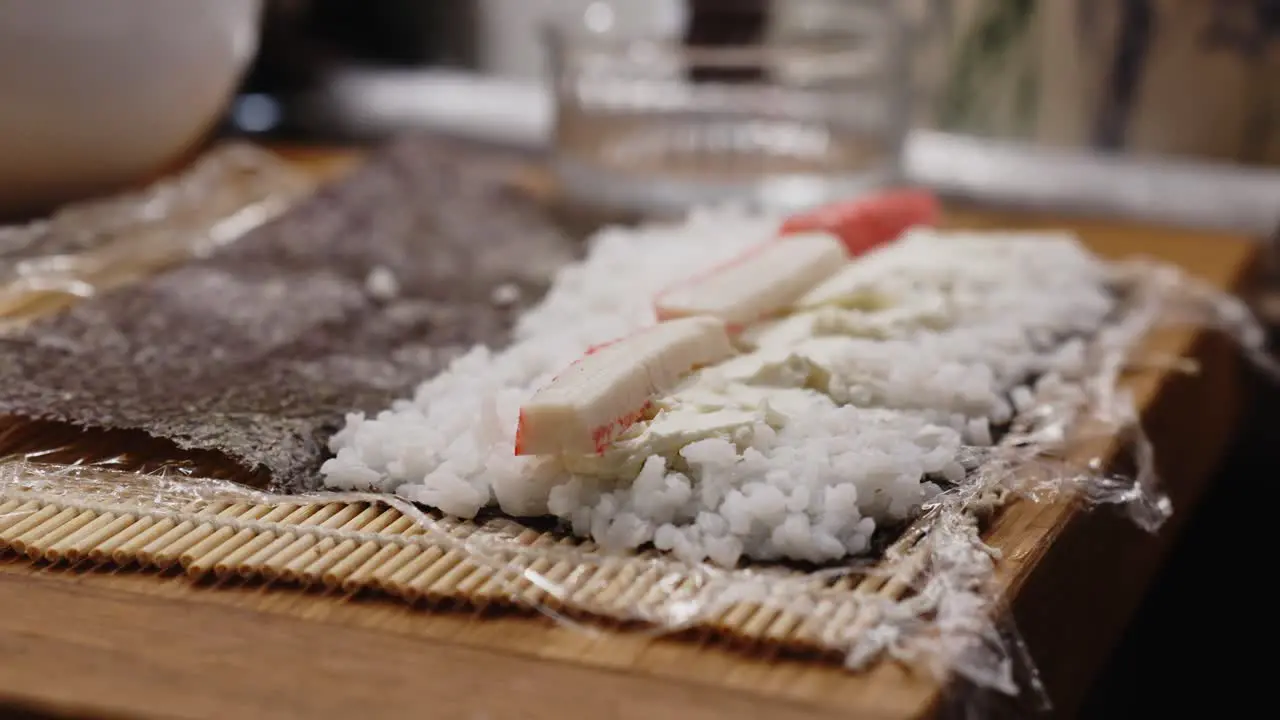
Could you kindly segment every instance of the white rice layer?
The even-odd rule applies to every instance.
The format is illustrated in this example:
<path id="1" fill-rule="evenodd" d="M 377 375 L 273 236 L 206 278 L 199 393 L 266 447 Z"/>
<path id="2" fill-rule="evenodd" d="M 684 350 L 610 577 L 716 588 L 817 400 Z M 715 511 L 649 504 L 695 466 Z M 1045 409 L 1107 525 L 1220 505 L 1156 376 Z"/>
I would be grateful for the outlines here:
<path id="1" fill-rule="evenodd" d="M 687 560 L 735 564 L 740 558 L 830 561 L 866 550 L 877 524 L 907 518 L 939 490 L 938 482 L 962 480 L 964 447 L 990 445 L 995 426 L 1030 404 L 1027 379 L 1047 373 L 1070 376 L 1083 366 L 1084 344 L 1067 338 L 1095 332 L 1113 305 L 1105 286 L 1106 269 L 1068 236 L 918 232 L 864 258 L 814 293 L 810 306 L 777 323 L 751 328 L 746 337 L 758 348 L 693 376 L 600 457 L 520 458 L 512 452 L 519 407 L 536 389 L 589 348 L 653 323 L 652 297 L 673 281 L 721 262 L 772 234 L 778 219 L 720 211 L 697 213 L 683 224 L 608 230 L 592 241 L 588 258 L 561 271 L 544 302 L 521 318 L 512 347 L 497 353 L 478 347 L 374 419 L 354 413 L 330 444 L 336 455 L 322 470 L 331 488 L 383 490 L 464 518 L 493 503 L 514 516 L 556 515 L 577 533 L 608 547 L 635 548 L 650 542 Z"/>

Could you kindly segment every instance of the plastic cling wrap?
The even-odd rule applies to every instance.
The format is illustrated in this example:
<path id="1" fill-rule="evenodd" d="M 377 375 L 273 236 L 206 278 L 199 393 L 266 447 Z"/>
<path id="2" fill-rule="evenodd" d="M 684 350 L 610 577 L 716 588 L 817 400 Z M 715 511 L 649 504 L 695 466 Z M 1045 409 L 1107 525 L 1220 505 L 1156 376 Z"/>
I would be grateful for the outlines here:
<path id="1" fill-rule="evenodd" d="M 20 325 L 42 313 L 48 313 L 71 302 L 134 281 L 188 259 L 207 255 L 290 208 L 294 203 L 314 189 L 310 179 L 273 155 L 246 145 L 228 144 L 214 149 L 186 171 L 134 193 L 70 205 L 49 218 L 19 226 L 0 227 L 0 331 Z"/>
<path id="2" fill-rule="evenodd" d="M 143 474 L 119 469 L 136 465 L 134 458 L 113 454 L 109 444 L 69 465 L 57 431 L 12 424 L 2 438 L 6 448 L 22 448 L 0 466 L 0 546 L 53 563 L 108 563 L 158 568 L 181 567 L 192 577 L 251 577 L 347 592 L 370 588 L 408 601 L 526 608 L 591 632 L 590 617 L 635 622 L 660 634 L 699 628 L 760 647 L 838 656 L 854 671 L 889 657 L 945 676 L 956 672 L 978 685 L 1011 694 L 1037 689 L 1014 682 L 1024 655 L 1001 623 L 1000 550 L 985 543 L 984 527 L 1010 503 L 1081 503 L 1112 506 L 1146 530 L 1156 531 L 1173 510 L 1155 475 L 1152 449 L 1144 438 L 1124 374 L 1162 359 L 1145 356 L 1139 341 L 1163 324 L 1192 321 L 1226 330 L 1271 371 L 1252 320 L 1241 304 L 1155 264 L 1116 265 L 1115 279 L 1127 288 L 1123 310 L 1089 345 L 1083 382 L 1043 382 L 997 446 L 967 448 L 974 469 L 963 482 L 932 500 L 908 529 L 866 560 L 819 568 L 772 563 L 723 568 L 707 563 L 688 564 L 652 550 L 635 554 L 611 552 L 546 527 L 495 516 L 466 521 L 445 517 L 392 495 L 357 493 L 270 494 L 231 480 L 205 477 L 199 463 L 170 463 Z M 1116 457 L 1132 454 L 1134 473 L 1115 475 Z"/>

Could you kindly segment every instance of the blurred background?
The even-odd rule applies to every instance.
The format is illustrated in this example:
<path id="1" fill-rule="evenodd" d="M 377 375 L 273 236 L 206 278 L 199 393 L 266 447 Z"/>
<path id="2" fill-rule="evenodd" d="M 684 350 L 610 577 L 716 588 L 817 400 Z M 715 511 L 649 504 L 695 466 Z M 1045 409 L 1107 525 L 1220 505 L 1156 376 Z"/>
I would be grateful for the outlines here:
<path id="1" fill-rule="evenodd" d="M 903 180 L 922 183 L 949 197 L 1023 209 L 1077 211 L 1168 224 L 1270 234 L 1280 217 L 1280 0 L 568 0 L 264 0 L 260 51 L 223 125 L 223 133 L 286 142 L 372 142 L 406 130 L 425 128 L 548 156 L 563 195 L 581 204 L 652 213 L 681 210 L 695 202 L 747 200 L 788 210 Z"/>
<path id="2" fill-rule="evenodd" d="M 744 200 L 792 208 L 903 180 L 924 184 L 945 195 L 1029 209 L 1072 210 L 1265 234 L 1280 221 L 1274 206 L 1280 183 L 1280 0 L 222 0 L 110 0 L 111 11 L 88 16 L 79 0 L 7 0 L 0 13 L 0 215 L 40 213 L 73 198 L 120 188 L 215 133 L 281 144 L 370 143 L 404 131 L 427 129 L 544 155 L 567 197 L 653 213 L 681 209 L 694 202 Z"/>
<path id="3" fill-rule="evenodd" d="M 1198 157 L 1252 164 L 1280 165 L 1280 16 L 1280 1 L 1262 0 L 902 0 L 912 25 L 909 39 L 914 81 L 922 91 L 914 120 L 923 127 L 1059 145 Z M 590 19 L 609 15 L 614 27 L 637 34 L 682 26 L 689 44 L 740 43 L 830 11 L 831 1 L 816 0 L 417 0 L 266 0 L 263 47 L 243 96 L 240 130 L 296 136 L 341 135 L 380 130 L 414 120 L 391 98 L 357 110 L 343 105 L 359 93 L 356 75 L 371 89 L 379 79 L 401 78 L 404 93 L 413 92 L 406 71 L 463 70 L 519 80 L 544 80 L 550 71 L 543 40 L 545 23 L 570 17 Z M 432 111 L 422 108 L 420 120 L 427 121 Z"/>

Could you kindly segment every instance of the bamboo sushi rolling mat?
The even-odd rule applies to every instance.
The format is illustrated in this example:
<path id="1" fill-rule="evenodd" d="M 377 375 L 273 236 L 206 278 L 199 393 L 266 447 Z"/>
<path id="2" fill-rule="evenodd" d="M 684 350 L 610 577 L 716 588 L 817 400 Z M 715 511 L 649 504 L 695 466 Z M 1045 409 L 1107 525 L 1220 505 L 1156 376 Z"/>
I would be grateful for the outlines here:
<path id="1" fill-rule="evenodd" d="M 147 717 L 338 717 L 358 713 L 439 717 L 650 717 L 668 711 L 683 717 L 922 717 L 938 712 L 950 698 L 936 681 L 887 662 L 856 675 L 815 658 L 821 621 L 799 622 L 774 608 L 732 605 L 699 637 L 661 638 L 636 629 L 595 624 L 573 627 L 502 609 L 546 595 L 538 586 L 505 583 L 454 551 L 429 543 L 394 509 L 352 504 L 262 506 L 194 504 L 182 513 L 130 513 L 64 495 L 56 498 L 0 497 L 0 653 L 0 700 L 45 711 Z M 1208 332 L 1180 330 L 1157 333 L 1148 349 L 1198 359 L 1202 371 L 1194 378 L 1158 369 L 1133 374 L 1129 384 L 1140 403 L 1176 513 L 1157 537 L 1147 536 L 1115 513 L 1082 511 L 1072 503 L 1013 503 L 995 517 L 985 538 L 1002 553 L 998 579 L 1058 711 L 1067 713 L 1080 698 L 1152 577 L 1163 551 L 1193 508 L 1230 438 L 1245 392 L 1234 348 Z M 1242 238 L 1088 221 L 955 211 L 948 222 L 961 227 L 1061 226 L 1075 229 L 1092 249 L 1109 258 L 1145 254 L 1175 263 L 1224 289 L 1240 289 L 1255 265 L 1255 245 Z M 667 589 L 646 572 L 604 567 L 570 599 L 587 612 L 644 603 Z M 317 177 L 333 177 L 359 161 L 348 153 L 294 149 L 283 154 Z M 841 591 L 900 595 L 910 577 L 880 577 Z M 48 427 L 10 422 L 3 429 L 10 443 L 38 442 Z M 573 565 L 544 561 L 536 569 L 554 581 L 574 573 Z M 545 187 L 535 170 L 523 181 L 536 191 Z M 847 623 L 837 602 L 825 620 Z"/>

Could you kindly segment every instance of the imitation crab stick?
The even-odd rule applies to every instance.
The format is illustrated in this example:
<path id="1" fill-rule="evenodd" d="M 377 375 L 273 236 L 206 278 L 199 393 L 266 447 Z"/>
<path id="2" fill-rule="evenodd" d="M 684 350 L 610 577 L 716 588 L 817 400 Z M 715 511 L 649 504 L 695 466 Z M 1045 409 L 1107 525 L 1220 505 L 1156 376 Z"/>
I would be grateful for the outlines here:
<path id="1" fill-rule="evenodd" d="M 643 418 L 654 396 L 674 388 L 681 378 L 699 367 L 718 362 L 732 355 L 733 349 L 724 323 L 711 317 L 692 317 L 661 323 L 619 340 L 592 349 L 534 395 L 520 410 L 515 446 L 516 455 L 588 454 L 601 452 L 630 425 Z"/>
<path id="2" fill-rule="evenodd" d="M 660 321 L 679 317 L 710 316 L 723 320 L 734 333 L 753 322 L 765 319 L 787 308 L 810 289 L 844 268 L 846 261 L 895 240 L 915 225 L 935 225 L 939 218 L 939 207 L 932 193 L 914 190 L 895 190 L 824 206 L 792 217 L 782 224 L 777 238 L 754 246 L 730 261 L 678 283 L 659 294 L 655 300 L 655 313 Z"/>
<path id="3" fill-rule="evenodd" d="M 757 245 L 725 264 L 673 286 L 655 299 L 655 312 L 660 321 L 689 316 L 713 316 L 727 323 L 732 332 L 750 323 L 770 316 L 783 309 L 809 289 L 836 272 L 845 262 L 845 252 L 840 239 L 828 233 L 815 232 L 789 236 L 782 242 L 774 240 Z"/>
<path id="4" fill-rule="evenodd" d="M 856 257 L 876 247 L 892 242 L 914 225 L 938 225 L 941 211 L 936 197 L 925 190 L 901 189 L 882 192 L 852 200 L 828 204 L 791 217 L 782 224 L 779 233 L 785 235 L 823 231 L 837 235 L 844 244 L 846 252 L 850 257 Z"/>

